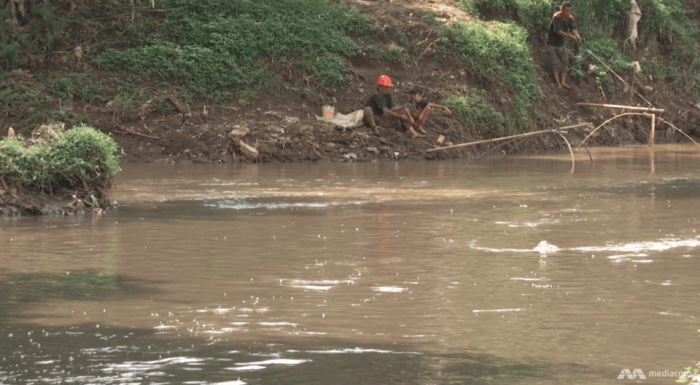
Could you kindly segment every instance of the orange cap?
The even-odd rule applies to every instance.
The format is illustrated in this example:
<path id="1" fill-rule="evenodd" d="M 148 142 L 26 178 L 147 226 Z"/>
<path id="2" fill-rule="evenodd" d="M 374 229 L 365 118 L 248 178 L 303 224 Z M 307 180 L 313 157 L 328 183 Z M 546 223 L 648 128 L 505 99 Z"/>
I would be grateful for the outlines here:
<path id="1" fill-rule="evenodd" d="M 384 75 L 383 75 L 379 77 L 377 81 L 377 84 L 381 86 L 393 87 L 393 84 L 391 80 L 388 76 Z"/>

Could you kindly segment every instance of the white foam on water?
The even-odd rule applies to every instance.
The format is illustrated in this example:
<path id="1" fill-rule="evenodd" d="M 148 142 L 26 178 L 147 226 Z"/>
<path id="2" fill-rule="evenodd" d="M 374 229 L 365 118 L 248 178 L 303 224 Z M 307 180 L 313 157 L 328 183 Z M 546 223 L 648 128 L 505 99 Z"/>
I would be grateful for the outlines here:
<path id="1" fill-rule="evenodd" d="M 333 287 L 331 286 L 324 286 L 304 285 L 290 285 L 290 287 L 297 288 L 306 289 L 304 290 L 321 291 L 328 291 Z"/>
<path id="2" fill-rule="evenodd" d="M 511 280 L 528 281 L 541 281 L 545 279 L 543 278 L 536 278 L 518 277 L 512 277 Z"/>
<path id="3" fill-rule="evenodd" d="M 246 385 L 246 382 L 244 382 L 240 380 L 235 380 L 237 381 L 231 381 L 223 382 L 213 383 L 210 385 Z"/>
<path id="4" fill-rule="evenodd" d="M 378 287 L 372 287 L 373 292 L 374 291 L 381 292 L 391 292 L 398 293 L 403 292 L 407 290 L 407 288 L 396 287 L 390 286 L 380 286 Z"/>
<path id="5" fill-rule="evenodd" d="M 543 240 L 533 249 L 497 248 L 493 248 L 477 246 L 475 241 L 470 242 L 469 246 L 475 250 L 498 253 L 508 252 L 515 253 L 526 253 L 535 251 L 545 255 L 564 250 L 564 251 L 597 252 L 609 252 L 632 253 L 627 255 L 615 256 L 607 257 L 613 260 L 633 256 L 649 256 L 644 252 L 657 251 L 665 251 L 677 248 L 696 248 L 700 247 L 700 238 L 684 239 L 665 238 L 660 240 L 652 241 L 635 242 L 616 244 L 609 244 L 601 246 L 573 247 L 575 248 L 562 249 Z M 643 261 L 635 261 L 641 263 L 648 263 L 653 262 L 650 260 Z"/>
<path id="6" fill-rule="evenodd" d="M 289 366 L 294 365 L 298 365 L 307 362 L 312 361 L 307 359 L 292 359 L 279 358 L 275 359 L 261 361 L 241 363 L 236 363 L 237 366 L 251 366 L 280 365 L 287 365 Z"/>
<path id="7" fill-rule="evenodd" d="M 317 354 L 345 354 L 349 353 L 354 354 L 369 353 L 392 354 L 423 354 L 416 352 L 396 352 L 388 350 L 366 349 L 357 347 L 350 349 L 341 349 L 319 350 L 314 350 L 306 351 L 306 353 Z"/>
<path id="8" fill-rule="evenodd" d="M 282 322 L 259 322 L 258 324 L 266 326 L 291 326 L 295 327 L 298 326 L 298 323 Z"/>
<path id="9" fill-rule="evenodd" d="M 158 325 L 160 326 L 155 326 L 154 329 L 162 330 L 165 329 L 173 329 L 177 328 L 176 326 L 168 325 Z"/>
<path id="10" fill-rule="evenodd" d="M 287 283 L 291 285 L 329 285 L 350 284 L 355 284 L 354 280 L 312 280 L 290 279 L 282 279 L 281 282 Z M 323 265 L 322 263 L 318 265 Z"/>
<path id="11" fill-rule="evenodd" d="M 265 369 L 267 368 L 265 366 L 255 365 L 249 365 L 247 366 L 242 366 L 238 367 L 226 368 L 227 370 L 242 371 L 253 371 Z"/>
<path id="12" fill-rule="evenodd" d="M 666 238 L 655 241 L 650 241 L 615 244 L 609 244 L 605 246 L 587 247 L 572 248 L 568 250 L 590 252 L 601 252 L 608 251 L 617 252 L 640 253 L 647 251 L 664 251 L 676 248 L 685 247 L 693 248 L 700 247 L 700 239 L 680 239 Z"/>
<path id="13" fill-rule="evenodd" d="M 526 309 L 524 308 L 513 308 L 511 309 L 498 309 L 478 310 L 472 310 L 474 314 L 475 313 L 494 312 L 509 312 L 526 311 Z"/>

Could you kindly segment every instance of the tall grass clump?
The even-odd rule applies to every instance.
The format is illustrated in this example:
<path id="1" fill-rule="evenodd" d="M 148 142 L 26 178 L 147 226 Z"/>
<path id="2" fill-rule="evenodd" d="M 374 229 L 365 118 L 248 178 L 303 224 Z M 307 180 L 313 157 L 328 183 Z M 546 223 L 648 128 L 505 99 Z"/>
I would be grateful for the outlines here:
<path id="1" fill-rule="evenodd" d="M 76 190 L 103 195 L 111 185 L 112 179 L 120 170 L 116 142 L 108 135 L 87 126 L 79 126 L 65 132 L 53 141 L 38 141 L 37 145 L 26 148 L 21 140 L 10 140 L 0 141 L 0 172 L 5 182 L 25 190 L 52 195 L 63 189 Z"/>
<path id="2" fill-rule="evenodd" d="M 543 97 L 538 83 L 540 79 L 529 46 L 526 42 L 527 32 L 521 27 L 512 23 L 492 23 L 488 25 L 480 22 L 468 22 L 440 28 L 440 41 L 445 51 L 456 52 L 466 66 L 474 75 L 485 83 L 492 93 L 506 100 L 504 111 L 506 131 L 515 132 L 525 132 L 528 127 L 528 111 L 531 105 Z"/>
<path id="3" fill-rule="evenodd" d="M 301 73 L 316 86 L 343 84 L 351 78 L 345 58 L 356 53 L 359 48 L 345 33 L 359 29 L 357 12 L 348 11 L 346 6 L 331 0 L 234 0 L 224 1 L 202 0 L 162 0 L 158 6 L 170 10 L 157 34 L 150 37 L 146 43 L 123 50 L 108 50 L 99 56 L 98 61 L 104 69 L 134 71 L 166 81 L 178 81 L 198 96 L 206 98 L 212 90 L 224 88 L 239 92 L 245 90 L 265 88 L 264 76 L 250 76 L 251 72 L 264 68 L 271 62 L 286 64 L 293 70 Z"/>

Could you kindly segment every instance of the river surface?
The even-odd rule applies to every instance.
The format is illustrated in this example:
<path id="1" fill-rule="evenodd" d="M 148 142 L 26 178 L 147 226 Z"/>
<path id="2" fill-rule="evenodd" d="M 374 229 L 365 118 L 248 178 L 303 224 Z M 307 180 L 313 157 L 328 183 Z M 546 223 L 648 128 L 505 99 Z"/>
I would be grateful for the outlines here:
<path id="1" fill-rule="evenodd" d="M 674 384 L 675 377 L 650 378 L 650 371 L 678 371 L 700 361 L 700 152 L 695 146 L 658 146 L 653 154 L 645 147 L 590 150 L 594 161 L 579 152 L 573 173 L 569 154 L 455 162 L 328 164 L 195 165 L 126 164 L 116 180 L 118 209 L 102 215 L 0 219 L 0 384 L 570 384 L 616 384 L 640 382 L 617 377 L 624 369 L 645 374 L 644 384 Z"/>

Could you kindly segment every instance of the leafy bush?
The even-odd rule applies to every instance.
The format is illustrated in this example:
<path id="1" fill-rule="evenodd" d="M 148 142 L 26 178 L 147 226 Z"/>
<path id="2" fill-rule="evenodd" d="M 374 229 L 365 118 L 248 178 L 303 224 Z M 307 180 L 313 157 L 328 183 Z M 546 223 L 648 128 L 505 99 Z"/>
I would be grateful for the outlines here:
<path id="1" fill-rule="evenodd" d="M 79 126 L 67 131 L 56 140 L 49 142 L 41 142 L 31 148 L 25 148 L 21 140 L 0 140 L 0 173 L 7 183 L 15 184 L 19 187 L 43 193 L 53 193 L 59 188 L 80 189 L 105 188 L 110 185 L 113 177 L 120 169 L 116 154 L 118 147 L 115 141 L 108 135 L 87 126 Z"/>
<path id="2" fill-rule="evenodd" d="M 475 130 L 482 133 L 497 136 L 503 132 L 505 120 L 503 115 L 494 108 L 489 102 L 485 91 L 472 88 L 471 95 L 467 98 L 462 98 L 446 99 L 443 103 L 451 109 L 454 114 L 462 118 Z"/>
<path id="3" fill-rule="evenodd" d="M 632 64 L 629 58 L 624 53 L 620 52 L 617 46 L 617 42 L 610 38 L 602 38 L 587 42 L 587 48 L 606 63 L 612 62 L 610 66 L 612 70 L 619 74 L 624 73 L 628 73 L 632 71 Z M 589 62 L 600 63 L 587 50 L 583 50 L 582 54 Z"/>
<path id="4" fill-rule="evenodd" d="M 100 92 L 101 92 L 100 88 L 91 77 L 80 74 L 65 76 L 55 77 L 48 79 L 48 85 L 51 92 L 59 99 L 68 99 L 71 95 L 86 102 L 96 101 L 101 99 Z"/>
<path id="5" fill-rule="evenodd" d="M 404 63 L 408 61 L 410 57 L 407 51 L 404 47 L 398 46 L 393 46 L 387 50 L 384 56 L 387 60 L 396 62 L 400 63 Z"/>
<path id="6" fill-rule="evenodd" d="M 479 22 L 457 23 L 452 26 L 440 28 L 441 43 L 446 51 L 456 52 L 467 68 L 480 79 L 487 84 L 487 88 L 494 90 L 501 90 L 509 95 L 510 103 L 506 108 L 508 113 L 507 129 L 517 132 L 524 132 L 528 127 L 528 111 L 530 104 L 542 98 L 542 92 L 538 85 L 540 79 L 529 46 L 526 42 L 527 33 L 523 28 L 514 24 L 494 23 L 488 25 Z"/>
<path id="7" fill-rule="evenodd" d="M 41 93 L 28 87 L 25 87 L 18 83 L 8 83 L 0 86 L 0 107 L 13 108 L 23 107 L 40 108 L 49 104 L 49 98 Z"/>

